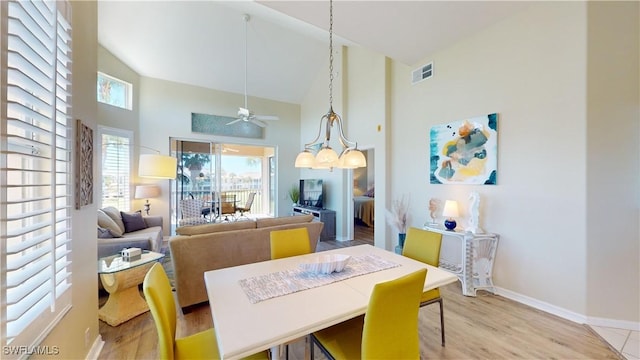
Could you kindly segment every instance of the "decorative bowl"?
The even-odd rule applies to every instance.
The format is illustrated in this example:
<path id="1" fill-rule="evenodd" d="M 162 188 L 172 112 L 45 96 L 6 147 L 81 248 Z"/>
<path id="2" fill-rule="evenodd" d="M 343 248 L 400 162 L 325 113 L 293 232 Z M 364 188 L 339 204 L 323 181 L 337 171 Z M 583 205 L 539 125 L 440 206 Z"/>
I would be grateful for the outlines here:
<path id="1" fill-rule="evenodd" d="M 350 255 L 334 254 L 329 255 L 320 255 L 315 258 L 309 262 L 300 264 L 300 266 L 304 271 L 312 273 L 329 274 L 333 272 L 341 272 L 345 267 L 350 259 Z"/>

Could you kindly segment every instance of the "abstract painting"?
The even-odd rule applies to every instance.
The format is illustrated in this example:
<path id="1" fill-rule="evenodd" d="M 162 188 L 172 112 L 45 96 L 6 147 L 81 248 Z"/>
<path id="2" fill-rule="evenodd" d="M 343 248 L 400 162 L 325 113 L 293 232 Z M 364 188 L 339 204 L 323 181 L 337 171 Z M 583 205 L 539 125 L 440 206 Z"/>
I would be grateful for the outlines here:
<path id="1" fill-rule="evenodd" d="M 454 184 L 495 185 L 497 178 L 497 148 L 498 144 L 497 131 L 497 112 L 437 126 L 433 126 L 430 131 L 430 184 Z"/>

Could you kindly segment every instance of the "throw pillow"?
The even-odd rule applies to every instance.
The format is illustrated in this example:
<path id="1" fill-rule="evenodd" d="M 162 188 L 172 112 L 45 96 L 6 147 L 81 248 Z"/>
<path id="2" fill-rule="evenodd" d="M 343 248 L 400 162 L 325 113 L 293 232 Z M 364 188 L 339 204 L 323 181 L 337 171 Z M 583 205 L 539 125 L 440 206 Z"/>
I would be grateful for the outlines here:
<path id="1" fill-rule="evenodd" d="M 106 207 L 102 209 L 101 210 L 111 218 L 113 219 L 120 229 L 121 234 L 122 233 L 126 232 L 126 231 L 120 212 L 117 208 L 110 206 L 111 207 Z"/>
<path id="2" fill-rule="evenodd" d="M 374 188 L 370 188 L 364 195 L 365 196 L 374 198 L 373 197 L 375 196 L 375 192 Z"/>
<path id="3" fill-rule="evenodd" d="M 99 209 L 97 212 L 98 227 L 109 229 L 111 234 L 115 237 L 121 237 L 123 234 L 123 232 L 115 221 L 108 215 L 103 211 Z"/>
<path id="4" fill-rule="evenodd" d="M 110 230 L 105 228 L 97 227 L 97 234 L 99 239 L 114 238 L 114 237 Z"/>
<path id="5" fill-rule="evenodd" d="M 126 234 L 131 232 L 140 230 L 145 229 L 148 227 L 141 214 L 137 212 L 135 213 L 129 213 L 121 212 L 121 217 L 124 224 Z"/>

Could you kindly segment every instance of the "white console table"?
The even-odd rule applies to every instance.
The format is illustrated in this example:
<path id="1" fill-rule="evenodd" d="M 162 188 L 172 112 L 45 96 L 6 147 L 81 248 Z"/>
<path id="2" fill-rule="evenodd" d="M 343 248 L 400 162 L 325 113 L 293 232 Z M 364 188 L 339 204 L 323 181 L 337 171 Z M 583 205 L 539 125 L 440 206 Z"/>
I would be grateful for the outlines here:
<path id="1" fill-rule="evenodd" d="M 495 294 L 495 290 L 492 279 L 492 272 L 499 235 L 492 233 L 480 233 L 474 234 L 470 232 L 458 231 L 452 231 L 437 227 L 427 225 L 423 229 L 443 234 L 443 240 L 449 237 L 460 240 L 458 256 L 448 256 L 441 251 L 440 263 L 439 267 L 457 275 L 462 284 L 462 291 L 464 296 L 476 296 L 476 291 L 480 289 L 490 291 Z"/>

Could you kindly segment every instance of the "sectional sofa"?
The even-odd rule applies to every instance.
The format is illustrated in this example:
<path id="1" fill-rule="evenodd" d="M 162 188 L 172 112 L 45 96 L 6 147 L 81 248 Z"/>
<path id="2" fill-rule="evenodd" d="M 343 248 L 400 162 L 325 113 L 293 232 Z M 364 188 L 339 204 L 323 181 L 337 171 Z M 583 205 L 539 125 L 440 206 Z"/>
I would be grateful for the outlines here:
<path id="1" fill-rule="evenodd" d="M 270 256 L 270 232 L 274 230 L 288 229 L 304 227 L 308 229 L 311 248 L 314 252 L 324 224 L 313 220 L 313 215 L 304 215 L 233 222 L 180 227 L 176 230 L 177 235 L 170 238 L 169 243 L 174 270 L 174 280 L 179 305 L 186 311 L 189 306 L 208 301 L 204 280 L 204 272 L 211 270 L 269 260 Z"/>

